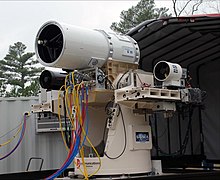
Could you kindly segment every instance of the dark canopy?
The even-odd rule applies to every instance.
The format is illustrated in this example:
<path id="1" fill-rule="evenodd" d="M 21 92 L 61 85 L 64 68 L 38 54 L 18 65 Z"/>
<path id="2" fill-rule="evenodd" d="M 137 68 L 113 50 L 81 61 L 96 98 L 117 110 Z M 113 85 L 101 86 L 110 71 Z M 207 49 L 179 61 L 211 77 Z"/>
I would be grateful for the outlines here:
<path id="1" fill-rule="evenodd" d="M 140 68 L 148 71 L 152 71 L 152 68 L 155 63 L 162 60 L 179 63 L 184 67 L 189 67 L 189 68 L 193 65 L 197 66 L 204 62 L 213 61 L 220 59 L 220 14 L 213 14 L 209 15 L 204 15 L 185 17 L 165 18 L 154 20 L 148 20 L 142 23 L 130 31 L 128 35 L 134 38 L 138 43 L 141 51 Z"/>
<path id="2" fill-rule="evenodd" d="M 220 85 L 219 81 L 220 73 L 220 14 L 211 14 L 207 15 L 202 15 L 185 17 L 165 18 L 154 20 L 148 20 L 142 23 L 127 33 L 136 40 L 139 45 L 141 54 L 140 63 L 140 68 L 144 70 L 152 72 L 154 65 L 161 60 L 178 63 L 184 68 L 188 68 L 190 75 L 192 78 L 192 87 L 198 87 L 207 92 L 207 96 L 204 102 L 204 109 L 194 114 L 192 124 L 191 146 L 192 144 L 191 154 L 202 153 L 203 155 L 203 147 L 198 144 L 204 144 L 204 151 L 208 159 L 216 159 L 220 160 L 220 130 L 219 132 L 220 126 Z M 172 132 L 171 135 L 172 143 L 171 150 L 174 151 L 176 150 L 175 144 L 179 144 L 175 140 L 177 132 Z M 164 144 L 164 149 L 166 149 L 166 137 L 159 139 L 159 144 Z M 176 121 L 170 121 L 173 122 L 172 130 L 177 131 Z M 185 132 L 183 126 L 182 124 L 182 132 Z M 159 122 L 160 127 L 164 125 Z M 187 153 L 191 152 L 189 147 Z M 186 122 L 182 121 L 181 123 L 183 124 Z"/>

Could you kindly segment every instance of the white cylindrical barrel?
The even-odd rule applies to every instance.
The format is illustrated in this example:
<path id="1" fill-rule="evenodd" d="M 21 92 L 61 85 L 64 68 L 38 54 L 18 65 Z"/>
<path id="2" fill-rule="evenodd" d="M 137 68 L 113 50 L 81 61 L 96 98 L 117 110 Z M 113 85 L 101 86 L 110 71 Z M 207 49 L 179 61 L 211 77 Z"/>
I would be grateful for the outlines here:
<path id="1" fill-rule="evenodd" d="M 158 62 L 154 67 L 153 72 L 155 78 L 159 81 L 177 81 L 181 79 L 182 75 L 182 69 L 180 65 L 175 63 L 172 63 L 164 61 L 162 61 Z"/>
<path id="2" fill-rule="evenodd" d="M 138 63 L 139 59 L 139 48 L 135 40 L 128 36 L 111 33 L 107 33 L 101 30 L 92 30 L 75 26 L 65 24 L 61 24 L 57 22 L 53 21 L 49 21 L 44 24 L 40 29 L 37 34 L 35 45 L 35 49 L 37 58 L 41 64 L 46 66 L 57 67 L 65 69 L 81 69 L 91 67 L 102 67 L 107 60 L 108 59 L 112 59 L 124 62 L 133 63 Z"/>

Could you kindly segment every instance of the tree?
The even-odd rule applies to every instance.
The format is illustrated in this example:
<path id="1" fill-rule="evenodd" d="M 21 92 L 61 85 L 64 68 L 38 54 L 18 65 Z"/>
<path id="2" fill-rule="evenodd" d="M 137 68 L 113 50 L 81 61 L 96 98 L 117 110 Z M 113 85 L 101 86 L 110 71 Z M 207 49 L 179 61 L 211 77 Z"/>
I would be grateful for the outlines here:
<path id="1" fill-rule="evenodd" d="M 39 88 L 38 82 L 39 74 L 39 73 L 44 69 L 40 67 L 36 67 L 38 61 L 33 59 L 34 53 L 25 53 L 26 47 L 25 45 L 20 42 L 16 42 L 18 43 L 14 43 L 14 45 L 9 47 L 9 51 L 8 53 L 3 60 L 0 60 L 0 78 L 2 85 L 3 85 L 1 89 L 5 91 L 6 87 L 10 87 L 11 90 L 4 93 L 3 96 L 24 96 L 37 95 Z"/>
<path id="2" fill-rule="evenodd" d="M 119 23 L 115 22 L 112 23 L 110 27 L 113 31 L 123 33 L 125 34 L 127 32 L 132 28 L 136 26 L 146 20 L 150 19 L 154 19 L 158 18 L 162 16 L 171 16 L 171 14 L 168 15 L 167 13 L 169 9 L 168 9 L 164 7 L 160 8 L 156 8 L 155 5 L 154 0 L 142 0 L 135 6 L 133 6 L 126 11 L 125 10 L 121 12 L 120 16 L 120 20 L 121 19 Z"/>
<path id="3" fill-rule="evenodd" d="M 196 13 L 196 12 L 203 13 L 220 13 L 220 2 L 215 0 L 172 0 L 173 4 L 173 10 L 176 17 L 178 17 L 184 14 L 187 15 L 192 15 Z"/>
<path id="4" fill-rule="evenodd" d="M 0 97 L 4 96 L 6 89 L 6 85 L 4 83 L 4 78 L 2 78 L 3 76 L 3 72 L 1 70 L 1 63 L 0 65 Z"/>
<path id="5" fill-rule="evenodd" d="M 175 16 L 178 17 L 184 12 L 185 14 L 190 15 L 188 14 L 193 15 L 197 10 L 198 12 L 199 7 L 203 2 L 203 0 L 188 0 L 182 1 L 176 0 L 172 0 L 173 4 L 173 8 Z"/>
<path id="6" fill-rule="evenodd" d="M 217 0 L 206 0 L 206 1 L 205 5 L 209 7 L 212 12 L 210 13 L 218 13 L 219 15 L 220 11 L 220 1 L 219 0 L 215 1 Z"/>

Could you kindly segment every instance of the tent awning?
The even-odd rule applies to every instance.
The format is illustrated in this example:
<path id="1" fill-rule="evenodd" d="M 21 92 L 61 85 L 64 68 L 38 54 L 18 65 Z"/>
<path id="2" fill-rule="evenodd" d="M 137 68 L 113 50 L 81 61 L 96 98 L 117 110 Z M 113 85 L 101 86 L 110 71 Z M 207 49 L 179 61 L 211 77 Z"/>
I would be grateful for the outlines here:
<path id="1" fill-rule="evenodd" d="M 128 35 L 135 39 L 139 45 L 141 54 L 140 57 L 140 68 L 148 71 L 152 71 L 153 66 L 159 61 L 163 60 L 171 62 L 179 63 L 183 67 L 189 68 L 203 64 L 212 61 L 220 60 L 220 14 L 208 14 L 206 15 L 197 15 L 195 16 L 163 18 L 155 20 L 148 20 L 142 23 L 128 32 Z"/>

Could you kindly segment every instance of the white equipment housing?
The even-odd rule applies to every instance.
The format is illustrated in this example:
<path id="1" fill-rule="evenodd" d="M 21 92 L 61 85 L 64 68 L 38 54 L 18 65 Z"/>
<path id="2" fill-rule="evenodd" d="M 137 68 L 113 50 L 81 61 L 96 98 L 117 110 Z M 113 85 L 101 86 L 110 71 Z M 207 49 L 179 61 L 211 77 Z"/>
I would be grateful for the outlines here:
<path id="1" fill-rule="evenodd" d="M 180 80 L 182 77 L 183 72 L 181 66 L 179 64 L 167 62 L 165 61 L 159 61 L 154 67 L 153 72 L 155 79 L 156 79 L 163 82 L 163 86 L 181 86 L 181 82 Z"/>
<path id="2" fill-rule="evenodd" d="M 143 108 L 154 111 L 175 111 L 175 102 L 181 100 L 179 90 L 174 90 L 162 89 L 151 87 L 141 87 L 140 83 L 135 83 L 134 73 L 133 72 L 128 76 L 131 76 L 131 82 L 128 86 L 113 91 L 103 89 L 99 90 L 95 89 L 90 92 L 89 101 L 89 123 L 88 136 L 95 147 L 102 147 L 103 135 L 106 133 L 104 140 L 104 153 L 101 157 L 101 167 L 96 175 L 104 175 L 109 176 L 113 175 L 134 174 L 143 174 L 152 172 L 151 152 L 152 146 L 152 141 L 151 128 L 149 124 L 149 118 L 148 114 L 142 112 Z M 98 157 L 91 151 L 90 153 L 91 146 L 85 141 L 85 147 L 87 150 L 87 154 L 85 154 L 85 166 L 86 164 L 88 174 L 92 174 L 97 169 L 100 164 Z M 33 112 L 40 112 L 49 111 L 57 114 L 57 100 L 52 100 L 52 99 L 47 102 L 40 105 L 33 106 Z M 112 99 L 113 93 L 115 98 L 114 103 L 121 105 L 113 107 L 114 113 L 110 117 L 106 114 L 105 109 L 106 103 Z M 143 72 L 137 72 L 142 81 L 148 84 L 154 84 L 152 77 L 154 76 Z M 78 155 L 75 159 L 75 175 L 82 175 L 82 174 L 79 168 L 82 168 L 82 158 Z M 54 109 L 49 109 L 45 107 L 52 106 L 53 103 Z M 126 84 L 122 80 L 121 84 Z M 63 115 L 62 110 L 60 115 Z"/>
<path id="3" fill-rule="evenodd" d="M 103 131 L 106 127 L 108 130 L 105 148 L 104 152 L 106 153 L 101 158 L 101 168 L 97 174 L 98 175 L 116 175 L 129 174 L 148 173 L 152 171 L 151 160 L 152 139 L 151 134 L 151 129 L 145 119 L 145 115 L 135 115 L 132 109 L 125 106 L 121 105 L 125 126 L 125 133 L 123 127 L 123 123 L 122 116 L 117 117 L 115 114 L 114 121 L 114 125 L 108 125 L 105 127 L 104 121 L 106 118 L 104 114 L 104 108 L 100 107 L 98 108 L 94 108 L 90 113 L 90 122 L 92 125 L 90 126 L 88 135 L 96 146 L 101 139 L 103 135 Z M 100 163 L 97 157 L 90 156 L 85 158 L 85 163 L 89 174 L 93 173 L 96 170 Z M 79 156 L 75 158 L 76 167 L 75 168 L 75 174 L 82 175 L 78 167 L 82 168 L 82 160 Z M 119 158 L 114 158 L 122 153 L 124 147 L 125 146 L 124 152 Z M 108 158 L 107 155 L 113 158 L 112 159 Z M 95 118 L 99 114 L 99 118 Z M 124 138 L 126 135 L 126 139 Z"/>
<path id="4" fill-rule="evenodd" d="M 53 21 L 49 21 L 44 24 L 40 29 L 37 34 L 36 38 L 35 47 L 36 55 L 38 60 L 42 65 L 56 67 L 66 69 L 80 69 L 92 67 L 102 67 L 108 59 L 116 59 L 123 62 L 133 63 L 138 64 L 139 58 L 139 48 L 135 40 L 128 36 L 112 33 L 107 33 L 102 30 L 92 30 L 66 24 L 61 24 L 57 22 Z"/>

